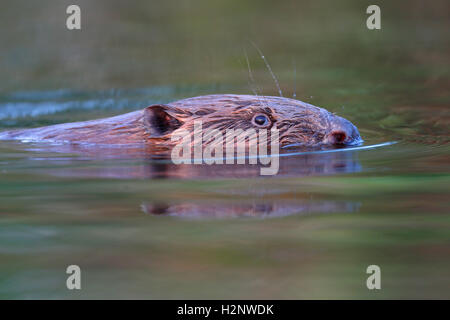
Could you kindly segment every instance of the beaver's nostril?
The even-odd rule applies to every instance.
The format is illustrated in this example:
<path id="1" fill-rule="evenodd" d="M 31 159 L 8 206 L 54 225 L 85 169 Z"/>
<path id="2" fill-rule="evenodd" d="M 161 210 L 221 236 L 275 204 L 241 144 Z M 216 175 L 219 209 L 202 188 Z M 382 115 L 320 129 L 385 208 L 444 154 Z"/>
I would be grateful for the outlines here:
<path id="1" fill-rule="evenodd" d="M 334 131 L 332 132 L 331 132 L 330 136 L 333 144 L 343 144 L 345 141 L 347 137 L 346 133 L 342 131 Z"/>

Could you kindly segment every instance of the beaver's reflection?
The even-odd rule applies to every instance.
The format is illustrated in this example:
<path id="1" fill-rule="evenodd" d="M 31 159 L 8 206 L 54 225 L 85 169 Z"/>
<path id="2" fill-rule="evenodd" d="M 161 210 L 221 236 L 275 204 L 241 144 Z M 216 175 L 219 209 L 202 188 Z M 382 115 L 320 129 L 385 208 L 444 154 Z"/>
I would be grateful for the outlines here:
<path id="1" fill-rule="evenodd" d="M 53 175 L 64 176 L 112 178 L 127 179 L 131 178 L 146 179 L 164 179 L 168 178 L 183 179 L 237 178 L 260 177 L 262 164 L 236 164 L 184 164 L 176 165 L 171 162 L 170 158 L 155 157 L 134 154 L 130 155 L 125 152 L 120 155 L 116 154 L 112 155 L 105 150 L 105 154 L 98 153 L 91 155 L 83 154 L 83 157 L 73 157 L 53 158 L 49 161 L 55 166 L 47 171 Z M 328 152 L 307 153 L 292 155 L 284 155 L 279 158 L 279 169 L 276 176 L 285 176 L 292 177 L 299 176 L 326 175 L 357 172 L 362 169 L 357 158 L 357 151 L 344 150 L 337 152 Z"/>
<path id="2" fill-rule="evenodd" d="M 279 170 L 277 176 L 303 176 L 357 172 L 361 170 L 361 166 L 354 151 L 348 151 L 346 152 L 305 154 L 285 157 L 280 157 Z M 213 178 L 231 178 L 254 177 L 260 176 L 260 172 L 261 165 L 208 165 L 204 164 L 200 165 L 177 165 L 170 163 L 161 163 L 149 161 L 145 168 L 145 173 L 138 173 L 141 178 L 143 174 L 148 178 L 200 178 L 204 179 Z"/>
<path id="3" fill-rule="evenodd" d="M 171 204 L 158 202 L 154 203 L 143 203 L 141 207 L 145 213 L 153 215 L 163 215 L 172 216 L 189 219 L 197 219 L 214 218 L 218 219 L 244 217 L 272 218 L 293 215 L 306 215 L 313 214 L 355 212 L 359 207 L 359 203 L 331 201 L 323 201 L 315 202 L 303 200 L 301 201 L 267 201 L 255 203 L 229 203 L 225 202 L 203 203 L 188 202 Z"/>

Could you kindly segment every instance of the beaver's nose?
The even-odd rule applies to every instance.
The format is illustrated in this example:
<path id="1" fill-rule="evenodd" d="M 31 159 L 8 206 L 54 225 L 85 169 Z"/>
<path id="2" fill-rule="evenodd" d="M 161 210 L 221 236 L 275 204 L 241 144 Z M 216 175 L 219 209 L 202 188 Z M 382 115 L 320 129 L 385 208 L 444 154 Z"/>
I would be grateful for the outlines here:
<path id="1" fill-rule="evenodd" d="M 330 133 L 329 142 L 332 144 L 344 144 L 347 139 L 348 135 L 347 136 L 346 132 L 339 130 L 335 130 Z"/>
<path id="2" fill-rule="evenodd" d="M 362 140 L 356 127 L 349 121 L 345 119 L 337 116 L 331 124 L 331 128 L 329 132 L 325 137 L 325 143 L 329 144 L 338 145 L 354 145 L 362 143 Z"/>

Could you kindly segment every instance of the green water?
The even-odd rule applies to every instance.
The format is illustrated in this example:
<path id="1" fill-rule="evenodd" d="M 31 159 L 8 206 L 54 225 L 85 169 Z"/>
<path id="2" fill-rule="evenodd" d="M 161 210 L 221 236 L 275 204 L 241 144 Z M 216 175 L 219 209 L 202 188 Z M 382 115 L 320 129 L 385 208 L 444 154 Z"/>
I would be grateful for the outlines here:
<path id="1" fill-rule="evenodd" d="M 17 1 L 0 5 L 0 129 L 31 127 L 110 116 L 139 109 L 153 103 L 212 93 L 252 93 L 245 57 L 247 51 L 257 86 L 267 95 L 277 95 L 275 84 L 251 42 L 260 47 L 279 80 L 284 94 L 325 108 L 356 123 L 367 145 L 396 141 L 394 145 L 374 149 L 318 155 L 297 155 L 282 160 L 278 176 L 260 178 L 253 168 L 242 166 L 175 166 L 143 158 L 113 157 L 101 149 L 84 155 L 71 150 L 61 152 L 48 145 L 0 141 L 0 299 L 53 298 L 262 298 L 285 299 L 310 298 L 450 298 L 449 125 L 449 84 L 450 22 L 448 1 L 377 2 L 382 12 L 382 30 L 369 31 L 365 24 L 368 1 L 216 1 L 77 1 L 82 11 L 82 31 L 67 31 L 65 10 L 70 1 Z M 82 269 L 82 290 L 67 291 L 65 269 L 74 263 Z M 366 289 L 366 267 L 373 264 L 380 266 L 382 290 Z"/>

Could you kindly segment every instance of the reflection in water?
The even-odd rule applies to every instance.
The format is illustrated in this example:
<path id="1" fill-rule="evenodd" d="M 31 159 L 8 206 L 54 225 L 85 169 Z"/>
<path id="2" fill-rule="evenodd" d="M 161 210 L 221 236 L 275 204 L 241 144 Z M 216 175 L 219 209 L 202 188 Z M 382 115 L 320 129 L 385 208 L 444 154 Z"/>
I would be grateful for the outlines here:
<path id="1" fill-rule="evenodd" d="M 260 177 L 261 164 L 211 164 L 185 164 L 175 165 L 170 160 L 154 159 L 109 159 L 105 166 L 105 160 L 85 158 L 68 158 L 56 159 L 52 161 L 52 168 L 46 170 L 49 174 L 68 177 L 88 177 L 128 179 L 132 178 L 145 179 L 199 179 Z M 304 154 L 284 157 L 280 157 L 279 170 L 277 177 L 283 176 L 292 177 L 318 175 L 327 175 L 341 173 L 361 172 L 361 166 L 354 151 L 347 152 Z"/>
<path id="2" fill-rule="evenodd" d="M 292 215 L 306 215 L 319 213 L 352 212 L 359 210 L 360 203 L 331 201 L 310 201 L 306 200 L 288 201 L 282 201 L 278 200 L 270 201 L 264 201 L 260 200 L 249 203 L 228 203 L 224 202 L 204 203 L 187 202 L 181 203 L 165 203 L 161 202 L 145 203 L 141 205 L 142 210 L 148 214 L 173 216 L 188 219 L 219 219 L 245 217 L 264 218 L 269 218 L 282 217 Z"/>
<path id="3" fill-rule="evenodd" d="M 348 173 L 360 171 L 361 167 L 353 152 L 345 152 L 347 153 L 325 154 L 311 154 L 280 158 L 280 168 L 277 176 L 304 176 L 343 173 Z M 198 178 L 202 179 L 213 178 L 231 178 L 254 177 L 260 176 L 260 171 L 261 165 L 251 165 L 247 164 L 243 165 L 181 165 L 152 163 L 148 163 L 146 173 L 148 178 L 156 177 L 175 178 Z"/>
<path id="4" fill-rule="evenodd" d="M 181 179 L 199 181 L 211 179 L 260 178 L 261 164 L 253 165 L 247 164 L 199 165 L 189 164 L 175 165 L 168 159 L 156 159 L 147 149 L 117 148 L 91 148 L 72 145 L 52 145 L 32 144 L 33 151 L 42 154 L 46 150 L 48 157 L 26 157 L 25 161 L 30 165 L 30 160 L 35 163 L 40 172 L 60 177 L 81 178 L 144 179 L 156 180 L 163 179 Z M 147 214 L 179 217 L 189 219 L 219 219 L 243 217 L 264 218 L 339 212 L 353 212 L 359 209 L 360 202 L 311 199 L 309 194 L 296 194 L 294 198 L 289 192 L 283 196 L 271 187 L 269 181 L 263 179 L 262 183 L 268 181 L 269 194 L 277 196 L 271 198 L 258 182 L 259 187 L 250 186 L 248 190 L 241 184 L 237 194 L 231 194 L 232 202 L 214 198 L 181 200 L 176 197 L 141 199 L 136 207 L 141 203 L 142 210 Z M 279 158 L 279 173 L 275 176 L 264 176 L 265 179 L 281 177 L 297 177 L 358 172 L 362 169 L 357 157 L 358 150 L 348 149 L 315 151 L 307 150 L 303 153 L 290 149 L 289 154 L 285 153 Z M 15 162 L 20 170 L 21 165 Z M 27 152 L 31 151 L 28 145 Z"/>

